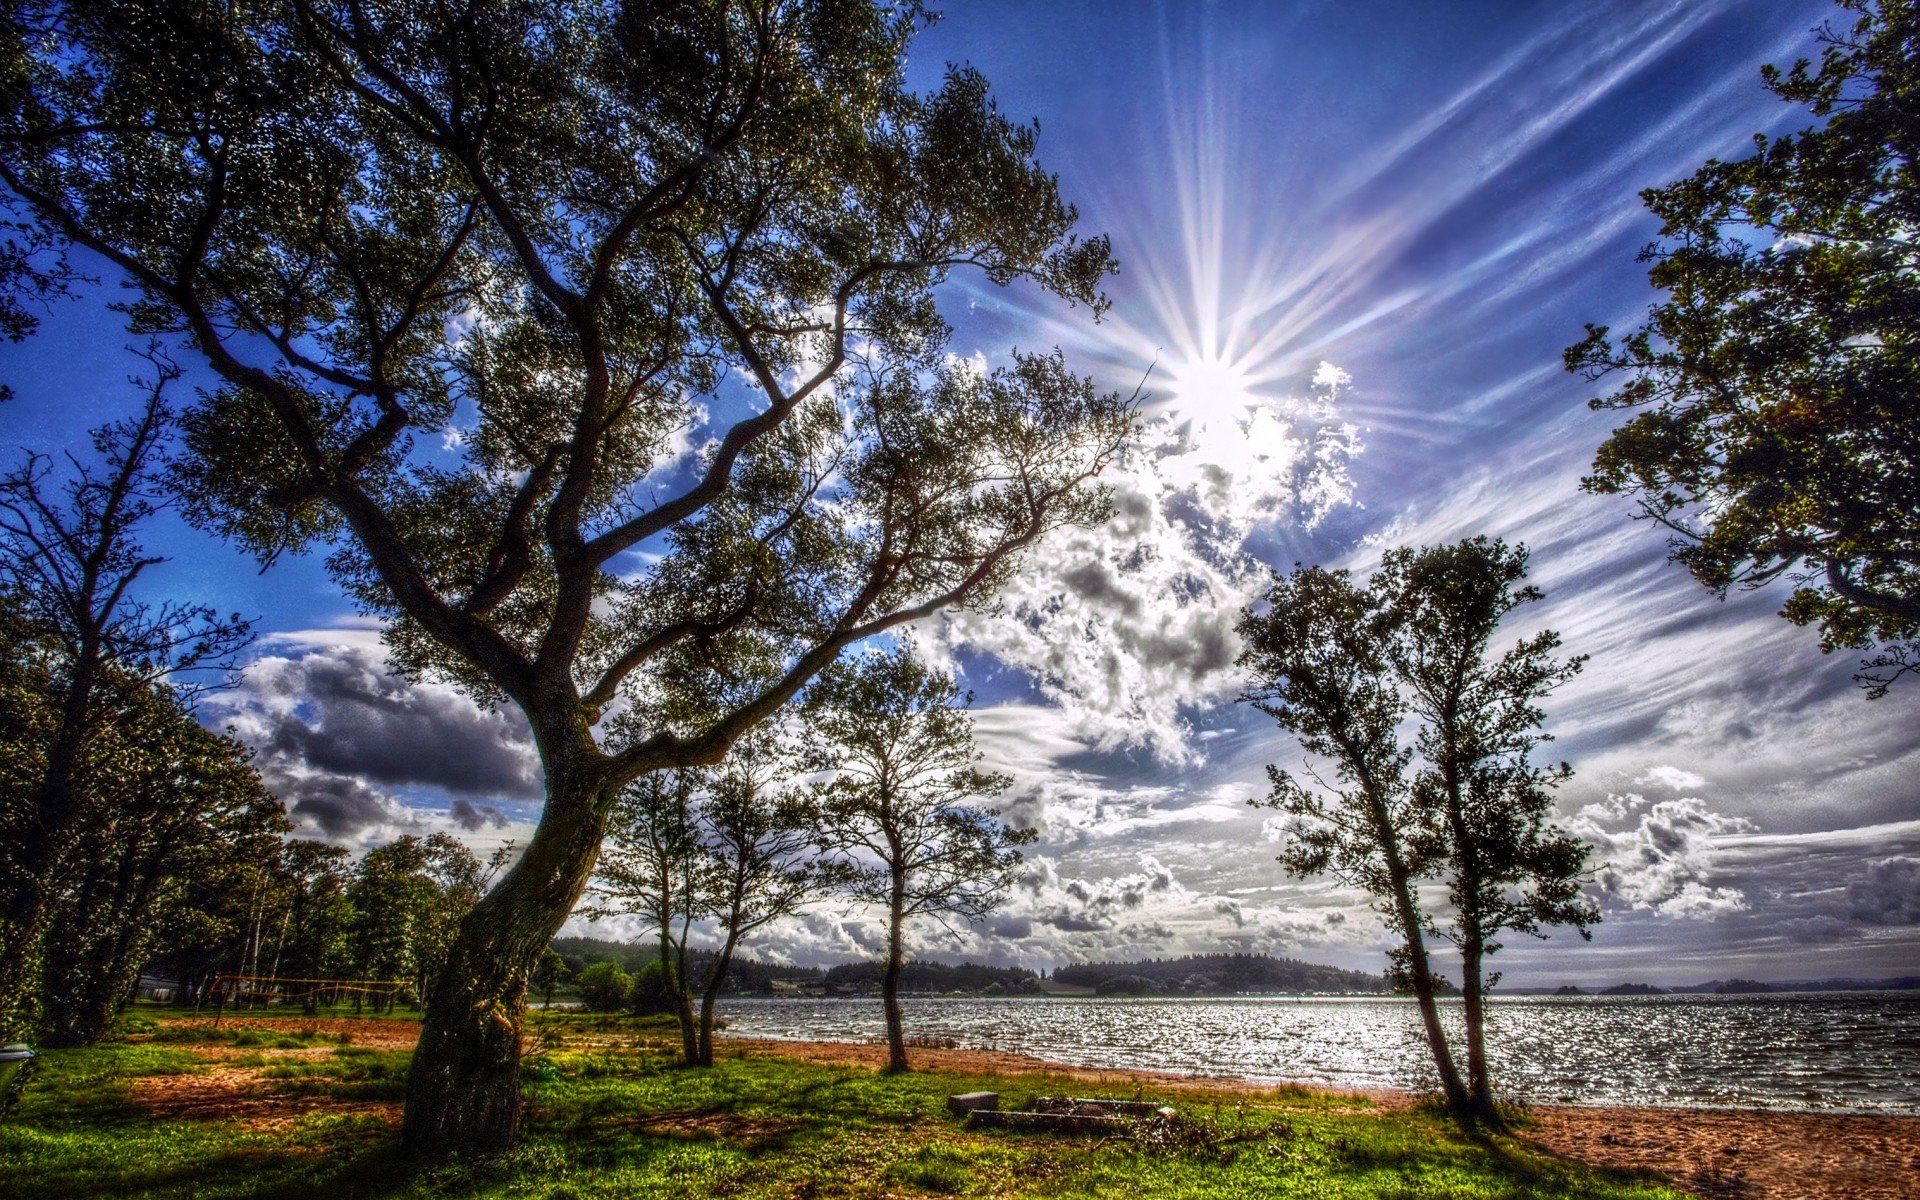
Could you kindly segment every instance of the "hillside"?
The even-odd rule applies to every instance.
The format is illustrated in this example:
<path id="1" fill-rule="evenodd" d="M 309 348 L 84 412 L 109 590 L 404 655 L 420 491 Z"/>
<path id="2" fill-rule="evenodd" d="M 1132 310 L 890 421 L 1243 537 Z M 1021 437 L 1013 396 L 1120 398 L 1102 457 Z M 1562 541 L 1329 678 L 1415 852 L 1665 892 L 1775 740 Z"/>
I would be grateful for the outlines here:
<path id="1" fill-rule="evenodd" d="M 1380 994 L 1389 990 L 1386 977 L 1291 959 L 1261 955 L 1226 953 L 1127 963 L 1085 963 L 1058 968 L 1050 978 L 1056 983 L 1094 988 L 1097 995 L 1224 995 L 1258 993 L 1343 993 Z"/>

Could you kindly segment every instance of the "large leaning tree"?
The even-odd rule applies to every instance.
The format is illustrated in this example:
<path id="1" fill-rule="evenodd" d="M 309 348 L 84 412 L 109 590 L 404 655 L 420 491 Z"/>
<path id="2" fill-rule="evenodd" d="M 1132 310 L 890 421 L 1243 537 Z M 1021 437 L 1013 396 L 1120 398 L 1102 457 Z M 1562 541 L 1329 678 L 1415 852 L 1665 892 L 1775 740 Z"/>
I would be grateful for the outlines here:
<path id="1" fill-rule="evenodd" d="M 220 383 L 189 411 L 177 480 L 197 521 L 263 558 L 319 547 L 347 592 L 386 623 L 394 661 L 525 712 L 545 775 L 546 804 L 524 853 L 462 922 L 430 1001 L 408 1084 L 403 1140 L 416 1154 L 494 1148 L 513 1138 L 520 1113 L 517 1070 L 525 981 L 590 877 L 608 808 L 624 784 L 648 773 L 713 763 L 852 643 L 949 605 L 982 602 L 1049 528 L 1101 518 L 1106 498 L 1090 483 L 1132 428 L 1132 409 L 1041 353 L 986 372 L 949 357 L 934 290 L 958 268 L 1100 309 L 1108 243 L 1071 234 L 1077 216 L 1033 158 L 1035 130 L 1002 117 L 977 73 L 955 68 L 930 96 L 904 87 L 904 50 L 924 18 L 916 6 L 843 1 L 237 0 L 219 3 L 12 3 L 0 63 L 0 182 L 19 219 L 82 265 L 124 278 L 132 326 L 189 344 Z"/>
<path id="2" fill-rule="evenodd" d="M 1660 240 L 1644 251 L 1653 284 L 1667 294 L 1644 326 L 1617 341 L 1601 326 L 1565 352 L 1568 368 L 1591 379 L 1624 374 L 1622 386 L 1592 405 L 1635 413 L 1601 446 L 1585 488 L 1635 497 L 1645 515 L 1670 531 L 1674 557 L 1717 594 L 1787 578 L 1796 585 L 1782 615 L 1818 629 L 1823 649 L 1867 651 L 1860 679 L 1877 697 L 1901 674 L 1920 670 L 1920 164 L 1920 7 L 1911 0 L 1840 0 L 1853 15 L 1844 28 L 1824 27 L 1821 59 L 1762 73 L 1772 92 L 1824 119 L 1822 126 L 1779 138 L 1756 137 L 1754 154 L 1734 161 L 1710 161 L 1689 178 L 1641 194 L 1661 223 Z"/>

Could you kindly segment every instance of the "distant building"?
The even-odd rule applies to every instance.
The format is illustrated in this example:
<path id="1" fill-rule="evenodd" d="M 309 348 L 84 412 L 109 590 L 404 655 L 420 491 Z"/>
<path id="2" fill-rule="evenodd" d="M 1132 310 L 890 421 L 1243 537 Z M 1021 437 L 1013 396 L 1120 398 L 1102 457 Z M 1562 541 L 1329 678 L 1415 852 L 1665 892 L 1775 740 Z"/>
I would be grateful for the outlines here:
<path id="1" fill-rule="evenodd" d="M 144 974 L 138 976 L 135 991 L 135 999 L 166 1003 L 171 1002 L 178 995 L 179 987 L 178 981 L 167 977 Z"/>

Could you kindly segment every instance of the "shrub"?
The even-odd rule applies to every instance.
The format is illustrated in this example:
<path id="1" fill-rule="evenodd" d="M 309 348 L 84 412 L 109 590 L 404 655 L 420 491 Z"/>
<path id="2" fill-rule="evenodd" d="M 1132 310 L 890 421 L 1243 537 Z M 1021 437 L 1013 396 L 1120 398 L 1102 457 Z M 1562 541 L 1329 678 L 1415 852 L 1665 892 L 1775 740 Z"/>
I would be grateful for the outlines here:
<path id="1" fill-rule="evenodd" d="M 611 962 L 600 962 L 587 967 L 575 980 L 583 1004 L 591 1011 L 610 1012 L 623 1010 L 632 998 L 634 984 L 633 977 Z"/>

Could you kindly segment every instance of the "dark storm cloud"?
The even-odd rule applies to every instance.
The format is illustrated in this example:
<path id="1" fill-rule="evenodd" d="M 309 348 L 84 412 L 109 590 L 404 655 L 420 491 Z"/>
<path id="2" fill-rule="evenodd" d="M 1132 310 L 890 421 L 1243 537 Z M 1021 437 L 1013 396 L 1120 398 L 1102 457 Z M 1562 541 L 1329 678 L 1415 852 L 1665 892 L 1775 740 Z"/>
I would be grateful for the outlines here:
<path id="1" fill-rule="evenodd" d="M 1900 857 L 1875 862 L 1867 866 L 1865 877 L 1849 885 L 1847 891 L 1848 912 L 1855 920 L 1874 925 L 1920 925 L 1920 859 Z"/>
<path id="2" fill-rule="evenodd" d="M 394 824 L 404 814 L 392 798 L 355 779 L 336 776 L 320 776 L 303 779 L 291 779 L 268 772 L 267 777 L 269 784 L 285 805 L 295 823 L 312 826 L 329 838 L 345 841 L 362 839 L 369 831 Z"/>
<path id="3" fill-rule="evenodd" d="M 384 656 L 372 648 L 344 646 L 324 648 L 294 659 L 264 658 L 247 674 L 246 691 L 299 698 L 299 705 L 266 715 L 262 753 L 296 760 L 315 770 L 391 786 L 429 786 L 452 792 L 537 800 L 540 791 L 525 723 L 517 712 L 484 710 L 450 687 L 409 684 L 385 670 Z"/>
<path id="4" fill-rule="evenodd" d="M 456 797 L 451 803 L 450 814 L 455 824 L 469 832 L 476 832 L 489 827 L 506 827 L 510 822 L 506 815 L 496 807 L 484 805 L 476 805 L 464 798 Z"/>

